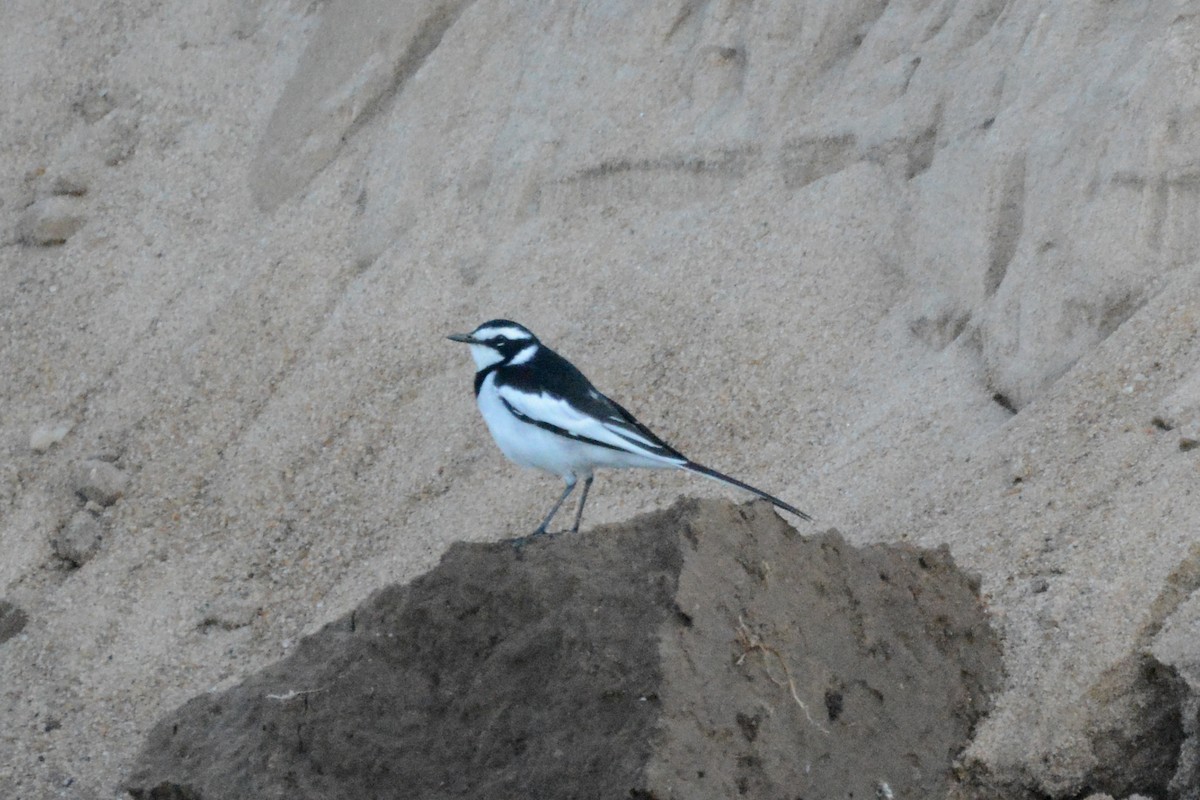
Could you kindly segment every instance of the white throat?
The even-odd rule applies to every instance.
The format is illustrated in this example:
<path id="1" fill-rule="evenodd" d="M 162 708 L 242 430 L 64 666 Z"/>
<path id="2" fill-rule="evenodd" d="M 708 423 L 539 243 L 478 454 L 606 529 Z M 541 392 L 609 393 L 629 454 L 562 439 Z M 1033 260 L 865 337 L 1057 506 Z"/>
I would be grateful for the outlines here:
<path id="1" fill-rule="evenodd" d="M 493 348 L 482 344 L 470 344 L 470 351 L 478 371 L 482 370 L 503 360 L 503 356 Z"/>

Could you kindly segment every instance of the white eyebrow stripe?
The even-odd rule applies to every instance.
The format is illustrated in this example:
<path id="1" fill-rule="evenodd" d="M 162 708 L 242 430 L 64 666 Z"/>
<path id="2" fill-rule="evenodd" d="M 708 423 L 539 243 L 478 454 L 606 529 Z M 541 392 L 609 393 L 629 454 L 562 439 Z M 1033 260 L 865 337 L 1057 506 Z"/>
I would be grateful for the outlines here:
<path id="1" fill-rule="evenodd" d="M 485 339 L 492 338 L 496 336 L 502 336 L 511 340 L 527 340 L 533 337 L 526 331 L 510 326 L 497 326 L 477 329 L 472 336 L 478 339 Z"/>

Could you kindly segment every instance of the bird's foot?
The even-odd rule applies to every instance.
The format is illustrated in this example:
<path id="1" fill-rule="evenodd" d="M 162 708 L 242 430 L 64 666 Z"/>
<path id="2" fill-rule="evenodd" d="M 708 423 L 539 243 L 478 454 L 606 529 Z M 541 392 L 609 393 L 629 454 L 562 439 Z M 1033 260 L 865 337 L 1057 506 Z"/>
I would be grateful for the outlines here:
<path id="1" fill-rule="evenodd" d="M 525 545 L 536 539 L 547 537 L 551 538 L 557 535 L 557 532 L 548 532 L 545 528 L 539 527 L 526 536 L 516 537 L 511 540 L 511 544 L 519 556 L 521 554 Z"/>

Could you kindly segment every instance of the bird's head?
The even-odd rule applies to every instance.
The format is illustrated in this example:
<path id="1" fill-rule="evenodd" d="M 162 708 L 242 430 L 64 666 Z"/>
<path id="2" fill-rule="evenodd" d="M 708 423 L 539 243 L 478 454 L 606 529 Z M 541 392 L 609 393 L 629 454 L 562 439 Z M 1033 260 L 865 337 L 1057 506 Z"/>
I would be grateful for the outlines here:
<path id="1" fill-rule="evenodd" d="M 447 337 L 451 340 L 469 344 L 478 371 L 498 363 L 511 364 L 520 364 L 532 357 L 536 351 L 538 343 L 536 336 L 522 325 L 508 320 L 499 319 L 483 323 L 469 334 L 453 334 Z"/>

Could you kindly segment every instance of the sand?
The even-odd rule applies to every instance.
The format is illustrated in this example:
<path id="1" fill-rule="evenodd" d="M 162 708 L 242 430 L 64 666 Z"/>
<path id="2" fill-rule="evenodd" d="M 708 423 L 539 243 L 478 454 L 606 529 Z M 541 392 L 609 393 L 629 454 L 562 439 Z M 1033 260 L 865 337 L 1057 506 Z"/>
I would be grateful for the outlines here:
<path id="1" fill-rule="evenodd" d="M 191 697 L 235 687 L 386 586 L 412 582 L 458 541 L 490 542 L 527 532 L 559 490 L 556 481 L 508 465 L 491 444 L 473 406 L 468 355 L 441 337 L 501 315 L 523 322 L 687 455 L 785 497 L 855 544 L 947 548 L 957 567 L 975 576 L 1002 643 L 1005 679 L 959 762 L 1003 796 L 1186 795 L 1195 778 L 1200 565 L 1200 292 L 1198 202 L 1200 30 L 1191 4 L 890 3 L 636 4 L 198 2 L 15 3 L 0 11 L 0 602 L 0 795 L 30 799 L 117 797 L 152 726 Z M 719 486 L 671 472 L 600 476 L 584 524 L 590 529 L 668 506 L 680 493 L 742 500 Z M 1169 759 L 1171 786 L 1145 785 L 1128 765 Z M 1174 755 L 1144 744 L 1181 741 Z"/>

